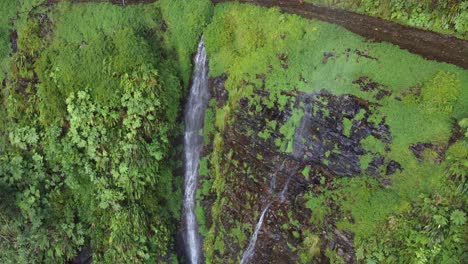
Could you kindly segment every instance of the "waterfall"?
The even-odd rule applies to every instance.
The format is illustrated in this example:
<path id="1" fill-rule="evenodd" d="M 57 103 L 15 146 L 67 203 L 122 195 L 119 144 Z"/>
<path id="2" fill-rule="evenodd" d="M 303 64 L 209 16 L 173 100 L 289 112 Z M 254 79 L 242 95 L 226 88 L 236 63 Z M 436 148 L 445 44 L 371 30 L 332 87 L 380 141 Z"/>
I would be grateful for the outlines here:
<path id="1" fill-rule="evenodd" d="M 248 263 L 253 255 L 254 250 L 258 235 L 259 232 L 262 226 L 264 217 L 270 206 L 271 206 L 272 202 L 270 202 L 263 210 L 260 216 L 260 218 L 257 224 L 256 225 L 255 230 L 251 238 L 248 246 L 246 250 L 243 255 L 240 263 L 243 264 Z"/>
<path id="2" fill-rule="evenodd" d="M 250 240 L 247 248 L 244 252 L 242 256 L 240 264 L 244 264 L 249 262 L 253 255 L 258 235 L 263 224 L 264 217 L 269 208 L 273 202 L 272 200 L 262 211 L 260 215 L 259 221 L 257 223 L 255 227 L 254 232 Z M 270 185 L 270 192 L 273 192 L 276 184 L 276 174 L 275 174 L 271 176 Z M 280 169 L 277 171 L 281 172 L 285 163 L 285 159 L 281 165 Z"/>
<path id="3" fill-rule="evenodd" d="M 198 227 L 195 212 L 195 197 L 197 186 L 198 170 L 200 158 L 200 154 L 203 147 L 203 138 L 199 133 L 203 127 L 204 115 L 210 97 L 208 87 L 208 67 L 205 46 L 204 47 L 203 37 L 200 41 L 195 59 L 195 66 L 192 78 L 192 84 L 186 108 L 185 117 L 185 127 L 186 127 L 184 139 L 185 159 L 184 210 L 186 229 L 185 238 L 188 263 L 197 264 L 201 261 L 201 245 L 198 233 Z"/>
<path id="4" fill-rule="evenodd" d="M 293 151 L 292 156 L 295 158 L 300 158 L 304 149 L 304 145 L 302 141 L 303 136 L 307 126 L 309 125 L 312 110 L 310 106 L 306 106 L 304 110 L 304 114 L 300 121 L 300 125 L 295 131 L 293 142 Z M 257 238 L 263 223 L 264 217 L 269 208 L 273 202 L 272 200 L 262 211 L 259 220 L 256 225 L 254 232 L 250 240 L 247 248 L 244 252 L 242 256 L 240 264 L 245 264 L 249 262 L 253 256 Z M 280 203 L 283 203 L 286 199 L 285 195 L 288 191 L 288 187 L 292 178 L 294 175 L 294 173 L 289 175 L 279 196 Z M 270 184 L 270 190 L 272 190 L 272 186 L 275 186 L 276 180 L 276 176 L 272 176 Z M 282 172 L 285 163 L 285 159 L 279 168 L 278 172 Z M 299 98 L 299 102 L 302 100 Z"/>
<path id="5" fill-rule="evenodd" d="M 295 131 L 293 142 L 293 149 L 292 156 L 297 159 L 301 159 L 304 151 L 304 147 L 303 138 L 304 132 L 307 132 L 306 129 L 310 124 L 310 120 L 312 116 L 312 109 L 309 104 L 305 104 L 303 109 L 304 113 L 300 121 L 300 125 Z M 284 203 L 285 197 L 286 192 L 287 194 L 289 184 L 293 174 L 288 176 L 288 178 L 280 195 L 280 201 Z M 304 101 L 309 95 L 300 96 L 296 104 L 297 108 L 300 104 L 300 102 Z"/>

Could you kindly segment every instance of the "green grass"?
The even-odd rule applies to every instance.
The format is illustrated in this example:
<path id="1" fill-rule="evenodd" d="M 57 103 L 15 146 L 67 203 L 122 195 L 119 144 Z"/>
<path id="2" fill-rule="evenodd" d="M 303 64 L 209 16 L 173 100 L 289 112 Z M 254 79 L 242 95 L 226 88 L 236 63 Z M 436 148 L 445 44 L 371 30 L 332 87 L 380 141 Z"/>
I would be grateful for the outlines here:
<path id="1" fill-rule="evenodd" d="M 288 120 L 284 125 L 280 127 L 280 132 L 284 137 L 283 141 L 282 141 L 281 145 L 278 146 L 280 151 L 289 153 L 293 153 L 293 149 L 294 137 L 296 129 L 300 124 L 302 118 L 305 112 L 301 109 L 294 109 L 292 113 L 290 118 Z"/>
<path id="2" fill-rule="evenodd" d="M 211 141 L 210 136 L 214 134 L 215 132 L 215 120 L 216 116 L 215 115 L 216 102 L 213 98 L 209 101 L 209 105 L 205 112 L 204 121 L 203 133 L 204 139 L 204 144 L 207 145 L 211 143 Z"/>

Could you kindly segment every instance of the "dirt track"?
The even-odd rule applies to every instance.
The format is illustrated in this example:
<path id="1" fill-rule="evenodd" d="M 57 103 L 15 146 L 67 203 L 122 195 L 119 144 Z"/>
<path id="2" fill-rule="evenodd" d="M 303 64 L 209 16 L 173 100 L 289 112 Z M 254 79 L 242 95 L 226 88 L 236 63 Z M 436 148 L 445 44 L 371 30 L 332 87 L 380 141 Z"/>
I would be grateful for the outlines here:
<path id="1" fill-rule="evenodd" d="M 428 59 L 454 64 L 468 70 L 468 41 L 451 36 L 441 34 L 429 31 L 402 25 L 394 22 L 343 10 L 317 6 L 313 4 L 301 3 L 297 0 L 237 0 L 240 2 L 251 3 L 267 7 L 279 7 L 282 11 L 299 15 L 308 18 L 316 19 L 340 25 L 353 32 L 371 40 L 389 42 L 399 46 L 413 53 L 418 54 Z M 215 4 L 226 2 L 231 2 L 228 0 L 211 0 Z"/>

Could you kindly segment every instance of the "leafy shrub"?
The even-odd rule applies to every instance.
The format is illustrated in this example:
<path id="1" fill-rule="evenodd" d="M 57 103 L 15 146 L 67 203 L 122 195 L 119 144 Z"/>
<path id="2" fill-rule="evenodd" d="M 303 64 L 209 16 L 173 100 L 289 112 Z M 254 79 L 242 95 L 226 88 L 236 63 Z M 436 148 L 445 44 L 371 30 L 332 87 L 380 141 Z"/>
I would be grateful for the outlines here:
<path id="1" fill-rule="evenodd" d="M 446 175 L 452 180 L 456 183 L 465 188 L 466 178 L 468 175 L 468 119 L 464 117 L 459 123 L 460 127 L 466 131 L 464 134 L 464 139 L 457 141 L 455 144 L 451 145 L 447 151 L 446 156 L 447 163 L 446 166 Z"/>
<path id="2" fill-rule="evenodd" d="M 437 194 L 430 197 L 424 196 L 414 204 L 411 210 L 400 215 L 390 217 L 387 224 L 378 235 L 372 237 L 364 243 L 358 251 L 358 259 L 367 259 L 367 262 L 394 263 L 399 263 L 403 260 L 406 263 L 464 263 L 468 257 L 464 251 L 467 245 L 467 241 L 463 238 L 468 226 L 466 220 L 466 213 L 462 205 L 466 203 L 466 197 L 463 198 L 463 193 L 455 192 L 455 196 L 444 192 L 442 196 Z"/>
<path id="3" fill-rule="evenodd" d="M 460 94 L 460 81 L 455 74 L 453 74 L 446 72 L 438 72 L 433 79 L 426 83 L 422 90 L 422 94 L 423 104 L 426 109 L 431 112 L 436 112 L 441 111 L 451 113 L 453 110 L 453 105 L 457 100 Z"/>

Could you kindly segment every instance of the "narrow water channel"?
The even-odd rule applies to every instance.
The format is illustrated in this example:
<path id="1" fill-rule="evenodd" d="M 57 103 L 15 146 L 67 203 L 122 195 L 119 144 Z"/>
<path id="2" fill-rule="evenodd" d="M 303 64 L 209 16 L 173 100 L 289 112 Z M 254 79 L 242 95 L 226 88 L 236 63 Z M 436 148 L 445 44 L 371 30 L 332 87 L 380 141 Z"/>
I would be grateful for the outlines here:
<path id="1" fill-rule="evenodd" d="M 208 79 L 208 67 L 205 46 L 202 38 L 199 44 L 194 64 L 194 70 L 192 80 L 192 84 L 186 108 L 185 119 L 185 127 L 186 127 L 184 139 L 185 163 L 184 203 L 185 229 L 185 238 L 187 257 L 187 262 L 193 264 L 200 263 L 202 255 L 200 238 L 198 232 L 198 226 L 195 213 L 195 205 L 196 207 L 195 196 L 197 187 L 198 171 L 201 151 L 203 147 L 203 137 L 199 134 L 203 127 L 204 115 L 209 100 Z"/>

